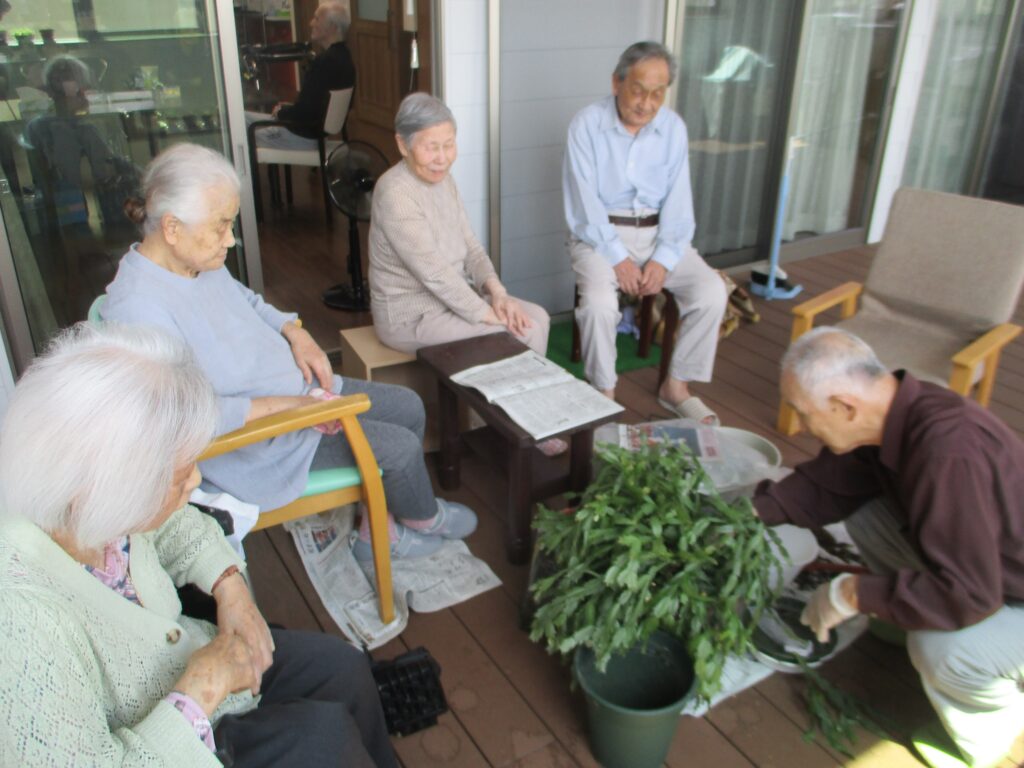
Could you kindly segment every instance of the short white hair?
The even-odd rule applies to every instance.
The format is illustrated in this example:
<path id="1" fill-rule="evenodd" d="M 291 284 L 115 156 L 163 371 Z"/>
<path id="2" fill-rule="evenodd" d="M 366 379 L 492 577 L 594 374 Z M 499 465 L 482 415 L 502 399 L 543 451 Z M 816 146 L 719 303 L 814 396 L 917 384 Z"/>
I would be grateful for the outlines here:
<path id="1" fill-rule="evenodd" d="M 164 151 L 150 162 L 143 175 L 142 190 L 145 203 L 145 216 L 141 223 L 144 234 L 149 234 L 159 229 L 163 216 L 169 213 L 186 224 L 193 225 L 203 222 L 210 213 L 206 193 L 210 190 L 226 186 L 236 195 L 240 193 L 240 180 L 231 163 L 221 154 L 209 148 L 189 143 L 179 143 Z"/>
<path id="2" fill-rule="evenodd" d="M 433 95 L 423 92 L 415 92 L 407 95 L 401 102 L 395 118 L 395 130 L 407 147 L 411 147 L 417 133 L 423 130 L 439 125 L 449 123 L 457 130 L 455 118 L 448 106 L 442 101 Z"/>
<path id="3" fill-rule="evenodd" d="M 346 37 L 351 23 L 351 18 L 349 8 L 347 4 L 338 0 L 324 0 L 317 8 L 324 8 L 324 18 L 336 31 L 342 38 Z"/>
<path id="4" fill-rule="evenodd" d="M 829 398 L 840 391 L 866 393 L 872 385 L 889 373 L 870 346 L 856 335 L 845 330 L 830 326 L 823 326 L 812 330 L 797 339 L 784 354 L 781 364 L 783 375 L 789 375 L 803 393 L 820 408 Z"/>
<path id="5" fill-rule="evenodd" d="M 0 434 L 0 492 L 3 514 L 24 516 L 51 535 L 60 533 L 81 549 L 94 549 L 125 534 L 144 530 L 162 509 L 176 469 L 197 457 L 214 435 L 217 407 L 214 392 L 188 347 L 164 332 L 137 326 L 79 324 L 61 333 L 25 372 L 15 388 Z"/>

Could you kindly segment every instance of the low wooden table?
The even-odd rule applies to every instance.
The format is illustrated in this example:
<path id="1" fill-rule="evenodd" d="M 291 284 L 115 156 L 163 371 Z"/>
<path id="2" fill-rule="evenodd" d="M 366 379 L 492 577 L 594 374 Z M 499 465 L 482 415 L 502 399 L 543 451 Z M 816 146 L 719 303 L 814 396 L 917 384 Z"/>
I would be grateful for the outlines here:
<path id="1" fill-rule="evenodd" d="M 525 352 L 528 348 L 508 333 L 503 332 L 420 349 L 416 356 L 437 379 L 439 396 L 440 458 L 439 477 L 442 488 L 452 490 L 460 486 L 460 455 L 461 443 L 458 425 L 458 401 L 462 401 L 475 410 L 488 426 L 489 440 L 474 439 L 472 434 L 465 435 L 468 442 L 488 453 L 500 452 L 508 483 L 507 530 L 506 547 L 510 563 L 526 563 L 529 556 L 532 503 L 568 491 L 583 491 L 591 479 L 594 428 L 614 419 L 615 415 L 604 417 L 558 435 L 570 441 L 569 471 L 564 471 L 565 460 L 547 458 L 536 449 L 537 442 L 499 407 L 491 404 L 476 390 L 453 383 L 449 377 L 467 368 L 499 360 Z"/>

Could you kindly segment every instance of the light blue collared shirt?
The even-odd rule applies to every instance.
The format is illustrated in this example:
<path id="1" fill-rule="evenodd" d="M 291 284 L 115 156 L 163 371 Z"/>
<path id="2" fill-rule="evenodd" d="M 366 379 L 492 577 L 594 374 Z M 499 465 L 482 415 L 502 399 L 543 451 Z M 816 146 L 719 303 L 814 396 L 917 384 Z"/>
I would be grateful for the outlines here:
<path id="1" fill-rule="evenodd" d="M 608 219 L 609 212 L 655 210 L 661 214 L 653 259 L 670 271 L 676 266 L 692 239 L 695 229 L 688 159 L 687 131 L 683 120 L 672 110 L 663 106 L 653 120 L 635 135 L 629 133 L 619 119 L 614 96 L 610 96 L 581 110 L 570 123 L 563 169 L 563 198 L 567 223 L 573 236 L 590 245 L 614 266 L 630 255 Z"/>

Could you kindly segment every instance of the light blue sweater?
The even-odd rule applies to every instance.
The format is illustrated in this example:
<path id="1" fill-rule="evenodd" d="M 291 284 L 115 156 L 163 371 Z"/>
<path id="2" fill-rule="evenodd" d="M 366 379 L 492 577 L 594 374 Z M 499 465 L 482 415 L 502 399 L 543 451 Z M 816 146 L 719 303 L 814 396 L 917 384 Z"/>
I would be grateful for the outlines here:
<path id="1" fill-rule="evenodd" d="M 226 268 L 200 273 L 195 279 L 177 275 L 150 261 L 133 246 L 122 259 L 113 282 L 107 288 L 107 299 L 100 314 L 104 320 L 157 327 L 188 343 L 219 397 L 218 435 L 242 427 L 249 412 L 252 398 L 268 396 L 297 396 L 309 390 L 292 356 L 289 344 L 280 332 L 283 325 L 298 315 L 279 311 L 233 278 Z M 211 485 L 267 511 L 291 502 L 302 493 L 321 434 L 310 428 L 277 437 L 204 462 L 200 467 L 206 488 Z M 334 392 L 341 392 L 341 377 L 335 376 Z"/>

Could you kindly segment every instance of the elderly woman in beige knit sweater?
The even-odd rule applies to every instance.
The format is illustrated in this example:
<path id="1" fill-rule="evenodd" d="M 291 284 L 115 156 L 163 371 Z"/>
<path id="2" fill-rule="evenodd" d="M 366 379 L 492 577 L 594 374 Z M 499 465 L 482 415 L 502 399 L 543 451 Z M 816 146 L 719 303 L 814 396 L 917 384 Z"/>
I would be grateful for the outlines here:
<path id="1" fill-rule="evenodd" d="M 455 119 L 445 103 L 425 93 L 414 93 L 403 99 L 395 119 L 396 139 L 403 160 L 382 175 L 375 186 L 369 238 L 369 276 L 372 312 L 377 336 L 388 346 L 408 352 L 430 345 L 508 330 L 538 353 L 545 355 L 550 321 L 545 309 L 535 304 L 510 297 L 501 283 L 486 252 L 474 234 L 450 171 L 457 156 Z"/>

